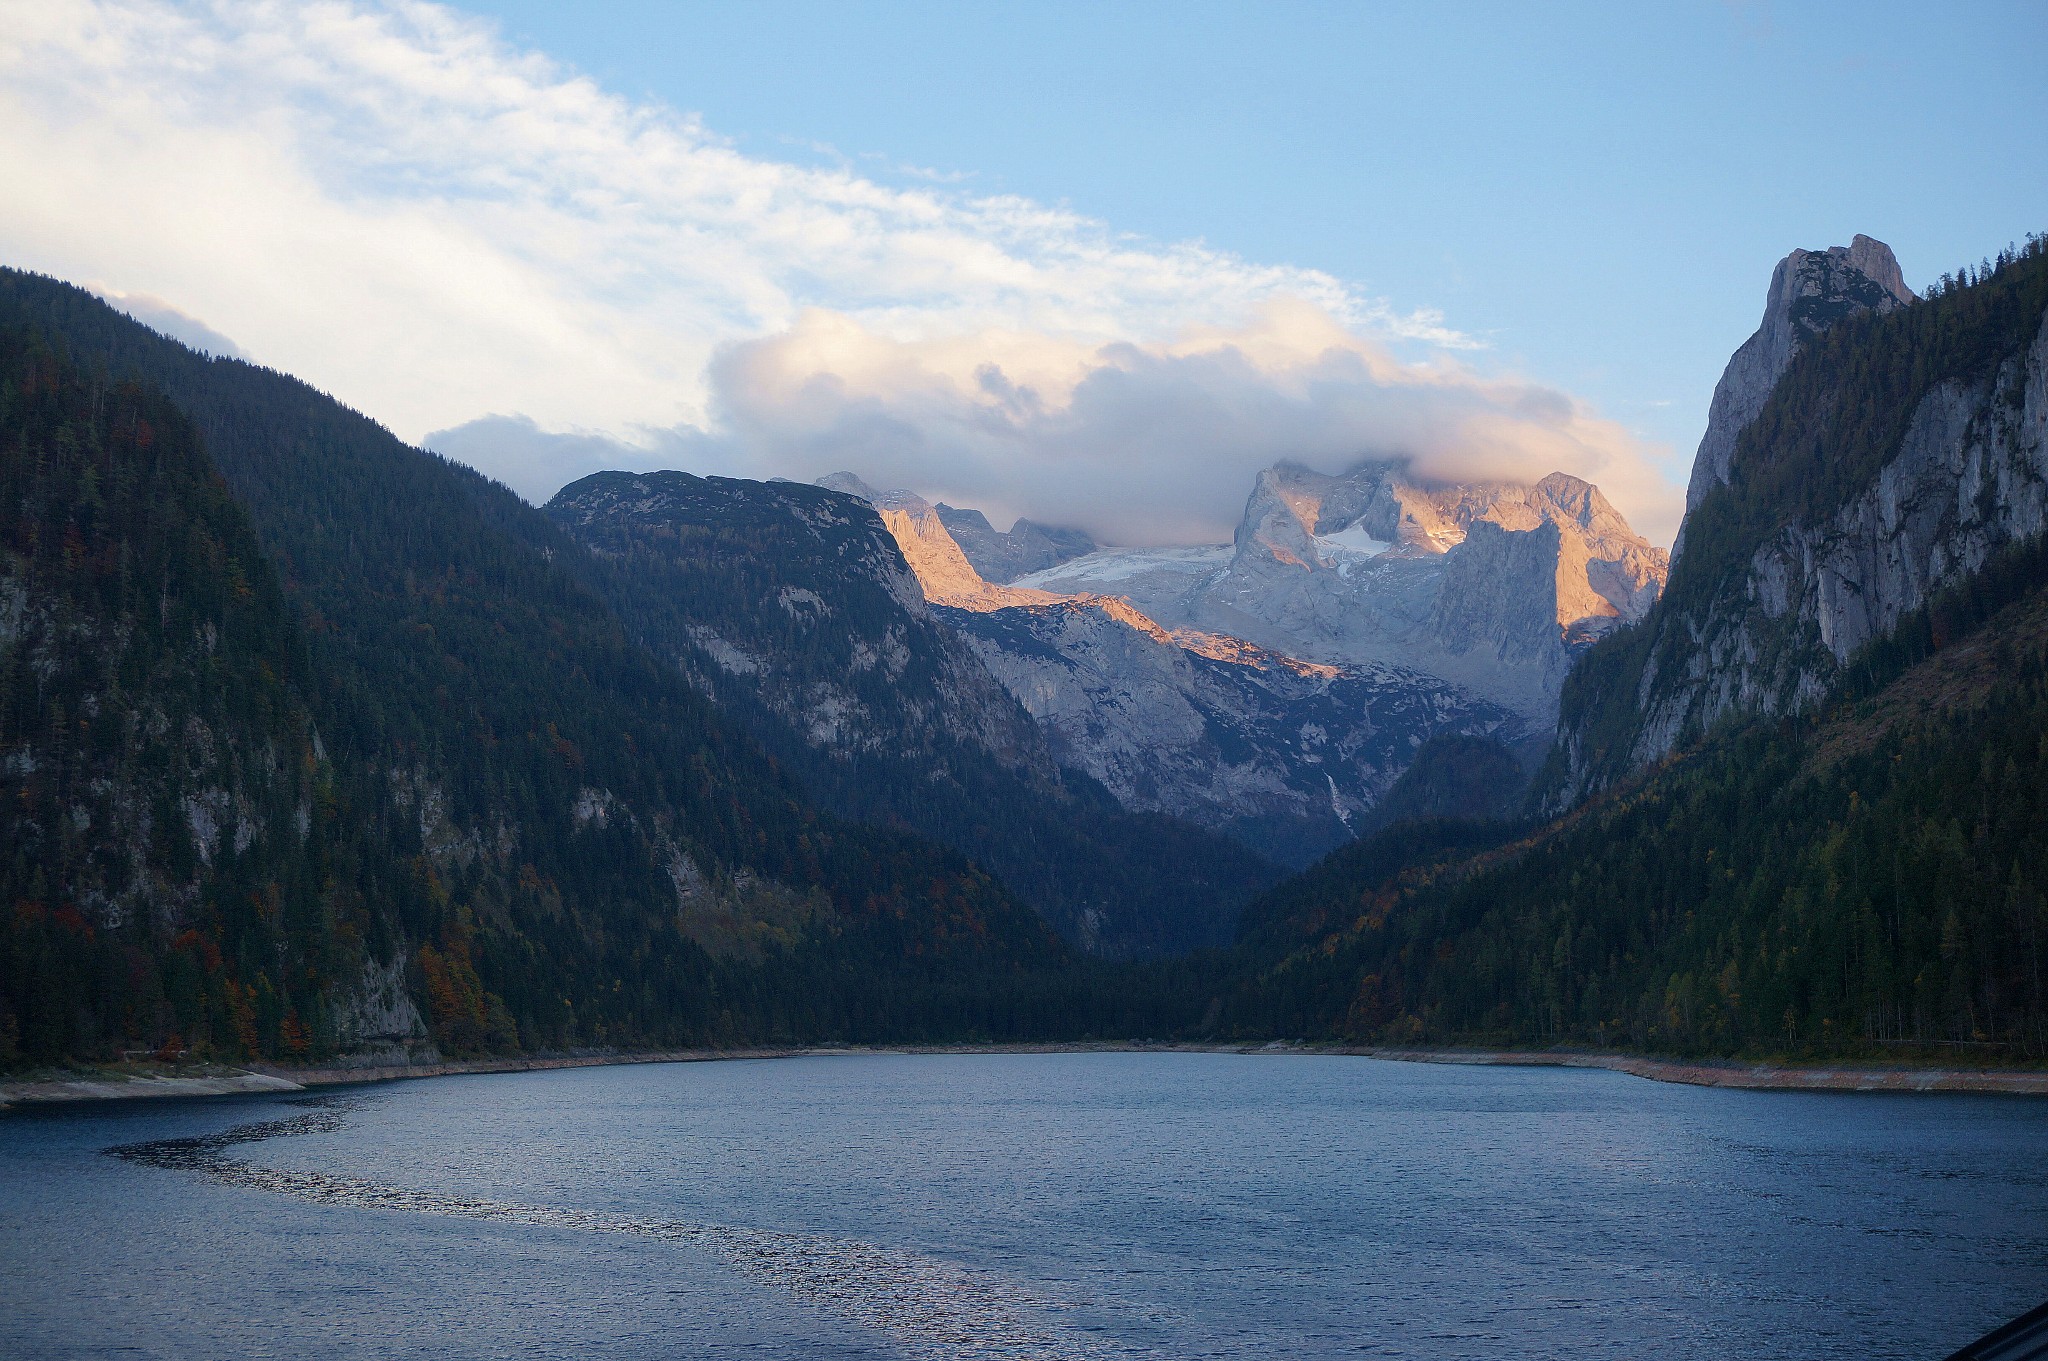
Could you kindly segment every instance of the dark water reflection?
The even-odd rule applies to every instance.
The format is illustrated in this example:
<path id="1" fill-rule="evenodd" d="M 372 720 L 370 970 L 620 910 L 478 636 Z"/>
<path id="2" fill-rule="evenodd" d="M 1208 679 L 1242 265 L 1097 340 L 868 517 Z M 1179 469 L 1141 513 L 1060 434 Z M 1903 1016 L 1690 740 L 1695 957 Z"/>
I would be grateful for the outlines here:
<path id="1" fill-rule="evenodd" d="M 691 1357 L 1936 1357 L 2048 1295 L 2048 1101 L 2000 1098 L 1749 1093 L 1670 1087 L 1600 1071 L 1452 1068 L 1302 1056 L 1092 1054 L 970 1057 L 866 1057 L 599 1069 L 400 1084 L 299 1101 L 258 1098 L 32 1114 L 0 1120 L 0 1356 Z"/>

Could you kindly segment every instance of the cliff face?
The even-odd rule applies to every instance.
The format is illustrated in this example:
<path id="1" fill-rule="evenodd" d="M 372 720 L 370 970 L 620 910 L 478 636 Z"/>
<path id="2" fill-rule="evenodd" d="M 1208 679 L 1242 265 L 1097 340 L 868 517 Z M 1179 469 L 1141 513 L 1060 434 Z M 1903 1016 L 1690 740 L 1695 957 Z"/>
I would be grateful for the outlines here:
<path id="1" fill-rule="evenodd" d="M 1915 301 L 1888 246 L 1858 233 L 1848 247 L 1833 247 L 1821 252 L 1794 250 L 1776 266 L 1767 296 L 1765 313 L 1757 331 L 1733 354 L 1713 394 L 1706 430 L 1696 455 L 1686 494 L 1689 514 L 1714 487 L 1727 483 L 1738 436 L 1759 413 L 1800 347 L 1844 319 L 1867 312 L 1884 313 Z M 1683 530 L 1673 551 L 1675 557 L 1684 544 Z"/>
<path id="2" fill-rule="evenodd" d="M 1260 473 L 1227 553 L 1138 551 L 1097 553 L 1018 580 L 1017 587 L 1122 594 L 1160 623 L 1241 637 L 1275 651 L 1323 663 L 1392 666 L 1457 685 L 1544 728 L 1552 721 L 1559 687 L 1576 653 L 1617 625 L 1640 618 L 1664 584 L 1667 556 L 1637 536 L 1594 486 L 1559 473 L 1533 483 L 1434 484 L 1411 478 L 1402 464 L 1381 462 L 1333 476 L 1286 463 Z"/>
<path id="3" fill-rule="evenodd" d="M 1485 734 L 1512 740 L 1521 730 L 1517 717 L 1438 680 L 1389 668 L 1306 663 L 1229 638 L 1165 630 L 1118 598 L 1078 596 L 1056 602 L 986 611 L 939 610 L 967 636 L 989 667 L 1047 729 L 1060 759 L 1097 779 L 1127 808 L 1165 811 L 1238 836 L 1287 861 L 1302 864 L 1349 839 L 1422 742 L 1439 733 Z"/>
<path id="4" fill-rule="evenodd" d="M 1095 551 L 1100 546 L 1083 530 L 1040 525 L 1027 519 L 1018 519 L 1009 532 L 995 531 L 982 511 L 956 508 L 939 503 L 934 510 L 971 565 L 985 581 L 1005 585 L 1019 577 Z"/>
<path id="5" fill-rule="evenodd" d="M 1665 598 L 1634 636 L 1591 656 L 1565 705 L 1558 747 L 1563 779 L 1550 800 L 1562 807 L 1631 769 L 1660 759 L 1729 716 L 1808 710 L 1832 691 L 1851 659 L 1945 587 L 1969 579 L 1997 552 L 2040 535 L 2048 507 L 2048 261 L 2037 250 L 1977 283 L 1904 310 L 1879 302 L 1820 341 L 1815 330 L 1787 367 L 1776 391 L 1744 428 L 1725 467 L 1694 474 L 1708 490 L 1688 515 L 1688 544 Z M 1780 281 L 1801 262 L 1797 254 L 1779 269 Z"/>
<path id="6" fill-rule="evenodd" d="M 961 577 L 954 550 L 936 538 L 945 531 L 909 492 L 875 493 L 848 473 L 828 482 L 881 498 L 883 518 L 931 596 L 936 615 L 964 635 L 987 668 L 1044 728 L 1059 763 L 1098 782 L 1128 811 L 1166 813 L 1230 835 L 1284 861 L 1304 863 L 1345 840 L 1420 744 L 1439 733 L 1486 734 L 1517 740 L 1526 726 L 1519 716 L 1435 676 L 1379 663 L 1328 664 L 1304 661 L 1228 634 L 1162 627 L 1119 593 L 1058 593 Z M 1274 544 L 1252 551 L 1276 562 L 1300 516 L 1270 516 Z M 1508 534 L 1489 522 L 1482 528 L 1517 542 L 1556 542 L 1555 530 Z M 1546 597 L 1532 647 L 1556 632 L 1554 603 Z"/>

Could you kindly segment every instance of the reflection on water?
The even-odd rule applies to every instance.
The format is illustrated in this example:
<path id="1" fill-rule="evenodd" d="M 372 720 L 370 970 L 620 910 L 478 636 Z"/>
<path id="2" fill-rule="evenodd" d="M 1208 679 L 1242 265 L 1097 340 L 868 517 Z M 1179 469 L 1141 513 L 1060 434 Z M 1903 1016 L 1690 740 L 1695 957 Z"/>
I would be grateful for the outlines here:
<path id="1" fill-rule="evenodd" d="M 1735 1092 L 1672 1087 L 1601 1071 L 1451 1068 L 1315 1056 L 1075 1054 L 1014 1056 L 878 1056 L 578 1070 L 394 1084 L 331 1096 L 108 1105 L 0 1118 L 0 1356 L 608 1357 L 899 1358 L 983 1357 L 1849 1358 L 1938 1356 L 2048 1296 L 2048 1102 L 1994 1098 Z"/>

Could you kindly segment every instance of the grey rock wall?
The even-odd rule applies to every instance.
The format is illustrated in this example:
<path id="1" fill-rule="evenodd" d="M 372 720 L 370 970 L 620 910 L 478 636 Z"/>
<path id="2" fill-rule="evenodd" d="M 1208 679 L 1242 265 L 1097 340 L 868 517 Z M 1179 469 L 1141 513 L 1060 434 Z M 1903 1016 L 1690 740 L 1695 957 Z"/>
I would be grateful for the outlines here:
<path id="1" fill-rule="evenodd" d="M 1268 853 L 1302 863 L 1349 839 L 1424 741 L 1443 732 L 1516 740 L 1525 731 L 1521 718 L 1441 680 L 1384 666 L 1320 666 L 1212 635 L 1170 634 L 1118 598 L 1078 597 L 1054 603 L 980 611 L 941 609 L 936 612 L 961 630 L 990 669 L 1048 731 L 1058 758 L 1097 779 L 1127 809 L 1170 813 L 1206 827 L 1261 841 Z"/>
<path id="2" fill-rule="evenodd" d="M 1655 650 L 1637 685 L 1636 702 L 1641 721 L 1628 756 L 1635 766 L 1662 759 L 1687 737 L 1734 713 L 1784 714 L 1810 707 L 1831 692 L 1845 663 L 1945 587 L 1972 575 L 2001 549 L 2038 537 L 2048 526 L 2048 313 L 2034 339 L 1981 381 L 1941 383 L 1918 402 L 1899 449 L 1864 490 L 1823 520 L 1787 525 L 1755 551 L 1740 578 L 1692 613 L 1660 622 L 1662 632 L 1689 645 Z M 1594 775 L 1585 736 L 1567 724 L 1559 736 L 1569 775 L 1560 803 L 1587 793 Z"/>
<path id="3" fill-rule="evenodd" d="M 1686 507 L 1689 513 L 1713 487 L 1727 482 L 1737 437 L 1762 409 L 1794 355 L 1809 340 L 1849 316 L 1868 311 L 1887 312 L 1915 300 L 1888 245 L 1858 233 L 1849 245 L 1816 252 L 1793 250 L 1775 268 L 1758 330 L 1733 354 L 1713 394 L 1706 430 L 1697 452 L 1688 485 Z M 1672 556 L 1683 550 L 1683 528 Z"/>

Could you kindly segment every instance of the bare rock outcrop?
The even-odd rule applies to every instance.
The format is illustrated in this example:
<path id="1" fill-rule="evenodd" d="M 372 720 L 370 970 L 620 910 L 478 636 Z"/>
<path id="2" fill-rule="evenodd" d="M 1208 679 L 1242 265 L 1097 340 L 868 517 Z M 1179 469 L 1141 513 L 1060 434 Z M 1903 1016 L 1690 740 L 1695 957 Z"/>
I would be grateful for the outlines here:
<path id="1" fill-rule="evenodd" d="M 1367 814 L 1428 738 L 1446 732 L 1517 739 L 1524 729 L 1519 717 L 1440 680 L 1390 667 L 1311 664 L 1230 638 L 1184 630 L 1169 632 L 1120 598 L 1082 595 L 1047 603 L 983 611 L 937 610 L 960 629 L 993 672 L 1047 729 L 1059 760 L 1096 778 L 1126 809 L 1165 812 L 1246 838 L 1282 859 L 1303 863 L 1354 836 Z"/>
<path id="2" fill-rule="evenodd" d="M 990 584 L 960 571 L 958 550 L 938 539 L 946 531 L 911 492 L 877 493 L 849 473 L 826 480 L 835 489 L 872 497 L 932 601 L 935 616 L 959 630 L 988 669 L 1044 728 L 1060 763 L 1091 776 L 1128 811 L 1168 813 L 1241 838 L 1267 853 L 1303 863 L 1347 839 L 1423 742 L 1443 732 L 1520 739 L 1528 725 L 1522 716 L 1440 677 L 1384 662 L 1336 663 L 1303 660 L 1228 632 L 1158 623 L 1122 592 L 1049 590 Z M 1276 510 L 1242 535 L 1241 553 L 1277 569 L 1326 553 L 1301 525 L 1316 522 L 1298 478 L 1264 481 Z M 1556 529 L 1509 533 L 1487 523 L 1482 531 L 1555 546 Z M 1547 595 L 1536 633 L 1556 634 L 1554 601 Z M 1423 508 L 1456 533 L 1455 515 Z"/>
<path id="3" fill-rule="evenodd" d="M 1732 355 L 1712 398 L 1707 426 L 1695 458 L 1687 490 L 1686 510 L 1689 514 L 1711 489 L 1728 481 L 1738 435 L 1761 411 L 1792 358 L 1806 342 L 1849 316 L 1868 311 L 1886 312 L 1915 301 L 1889 246 L 1859 233 L 1849 245 L 1815 252 L 1796 248 L 1777 265 L 1772 277 L 1763 318 L 1756 332 Z M 1682 551 L 1683 529 L 1672 556 Z"/>
<path id="4" fill-rule="evenodd" d="M 981 510 L 952 507 L 940 502 L 933 509 L 980 577 L 993 584 L 1006 584 L 1031 572 L 1040 571 L 1097 550 L 1100 546 L 1084 530 L 1042 525 L 1020 517 L 1007 532 L 996 531 Z"/>
<path id="5" fill-rule="evenodd" d="M 1635 534 L 1594 485 L 1556 473 L 1534 483 L 1434 483 L 1413 476 L 1401 462 L 1378 461 L 1335 476 L 1284 462 L 1259 474 L 1228 550 L 1108 550 L 1018 580 L 1017 587 L 1122 594 L 1162 624 L 1240 637 L 1276 652 L 1330 664 L 1391 666 L 1443 680 L 1515 710 L 1539 728 L 1553 722 L 1560 683 L 1576 653 L 1619 624 L 1639 619 L 1662 590 L 1668 555 Z"/>
<path id="6" fill-rule="evenodd" d="M 1688 732 L 1704 731 L 1729 712 L 1780 714 L 1809 707 L 1830 692 L 1843 665 L 1945 586 L 1975 573 L 1999 549 L 2037 537 L 2048 527 L 2048 314 L 2035 341 L 1980 381 L 1940 383 L 1918 403 L 1899 449 L 1864 490 L 1823 520 L 1786 525 L 1753 553 L 1739 588 L 1679 623 L 1694 640 L 1674 672 L 1660 673 L 1653 658 L 1640 683 L 1642 723 L 1630 756 L 1639 765 L 1670 753 Z"/>

